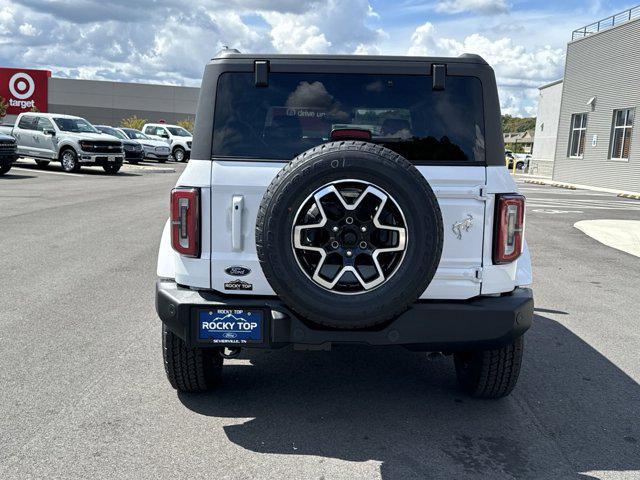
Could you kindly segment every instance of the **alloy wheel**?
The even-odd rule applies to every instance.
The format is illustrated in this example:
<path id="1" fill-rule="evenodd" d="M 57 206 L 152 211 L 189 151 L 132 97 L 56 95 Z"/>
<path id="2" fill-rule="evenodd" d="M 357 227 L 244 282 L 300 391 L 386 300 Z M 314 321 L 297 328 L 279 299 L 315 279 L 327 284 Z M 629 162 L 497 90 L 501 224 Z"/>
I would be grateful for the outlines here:
<path id="1" fill-rule="evenodd" d="M 360 294 L 368 292 L 384 284 L 396 273 L 404 258 L 408 242 L 407 227 L 403 212 L 395 200 L 381 188 L 369 182 L 358 180 L 341 180 L 324 185 L 306 198 L 296 214 L 292 230 L 292 245 L 297 263 L 306 276 L 324 289 L 340 294 Z"/>

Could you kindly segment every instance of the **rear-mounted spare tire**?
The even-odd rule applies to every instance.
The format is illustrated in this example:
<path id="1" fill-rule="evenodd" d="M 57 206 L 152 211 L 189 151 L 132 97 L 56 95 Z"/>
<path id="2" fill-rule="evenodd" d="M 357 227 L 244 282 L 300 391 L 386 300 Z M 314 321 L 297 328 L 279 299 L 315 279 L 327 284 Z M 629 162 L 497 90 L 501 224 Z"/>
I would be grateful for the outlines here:
<path id="1" fill-rule="evenodd" d="M 282 169 L 265 192 L 257 217 L 256 228 L 256 249 L 264 274 L 273 289 L 289 307 L 307 320 L 323 326 L 348 329 L 371 327 L 385 322 L 399 315 L 418 299 L 433 279 L 441 256 L 443 240 L 442 217 L 436 197 L 426 180 L 410 162 L 390 150 L 371 143 L 355 141 L 343 141 L 324 144 L 302 153 Z"/>

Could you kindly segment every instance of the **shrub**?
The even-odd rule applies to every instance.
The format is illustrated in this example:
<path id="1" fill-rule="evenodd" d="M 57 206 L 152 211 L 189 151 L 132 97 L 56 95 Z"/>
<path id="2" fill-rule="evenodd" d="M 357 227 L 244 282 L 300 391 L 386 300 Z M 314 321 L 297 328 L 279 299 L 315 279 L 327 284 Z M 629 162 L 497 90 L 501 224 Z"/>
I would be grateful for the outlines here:
<path id="1" fill-rule="evenodd" d="M 137 115 L 133 115 L 133 116 L 126 118 L 121 121 L 120 126 L 124 128 L 129 128 L 139 130 L 141 130 L 143 126 L 147 123 L 147 119 L 138 118 Z"/>

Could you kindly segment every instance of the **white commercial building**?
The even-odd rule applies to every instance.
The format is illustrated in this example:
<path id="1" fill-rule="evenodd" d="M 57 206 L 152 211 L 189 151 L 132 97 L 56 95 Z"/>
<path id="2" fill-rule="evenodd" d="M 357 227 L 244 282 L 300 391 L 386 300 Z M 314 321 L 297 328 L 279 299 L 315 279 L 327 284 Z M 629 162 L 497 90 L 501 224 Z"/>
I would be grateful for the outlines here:
<path id="1" fill-rule="evenodd" d="M 530 164 L 530 173 L 538 175 L 551 176 L 553 171 L 553 166 L 556 150 L 558 124 L 562 97 L 563 81 L 560 79 L 539 87 L 539 93 L 537 117 L 532 157 Z"/>

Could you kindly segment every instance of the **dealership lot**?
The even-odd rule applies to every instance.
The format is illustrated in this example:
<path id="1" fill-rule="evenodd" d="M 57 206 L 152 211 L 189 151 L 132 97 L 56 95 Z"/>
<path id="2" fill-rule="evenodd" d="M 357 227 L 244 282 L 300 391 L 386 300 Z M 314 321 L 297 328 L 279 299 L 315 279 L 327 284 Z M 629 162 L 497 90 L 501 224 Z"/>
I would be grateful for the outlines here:
<path id="1" fill-rule="evenodd" d="M 471 400 L 458 391 L 450 359 L 428 360 L 425 355 L 398 349 L 338 348 L 331 352 L 295 352 L 290 350 L 253 352 L 227 362 L 224 387 L 208 395 L 176 395 L 164 378 L 160 350 L 160 323 L 155 316 L 153 300 L 157 246 L 168 208 L 168 194 L 184 164 L 166 164 L 176 172 L 155 172 L 153 162 L 139 168 L 127 167 L 112 177 L 95 168 L 83 169 L 80 174 L 65 174 L 55 164 L 43 172 L 26 161 L 0 180 L 2 303 L 0 314 L 0 386 L 0 478 L 327 478 L 440 479 L 511 478 L 638 478 L 640 474 L 640 380 L 638 318 L 640 258 L 600 244 L 572 226 L 578 221 L 600 219 L 639 220 L 640 201 L 618 198 L 613 195 L 520 184 L 528 200 L 527 238 L 532 252 L 536 298 L 536 322 L 526 338 L 524 371 L 513 395 L 496 403 Z"/>

